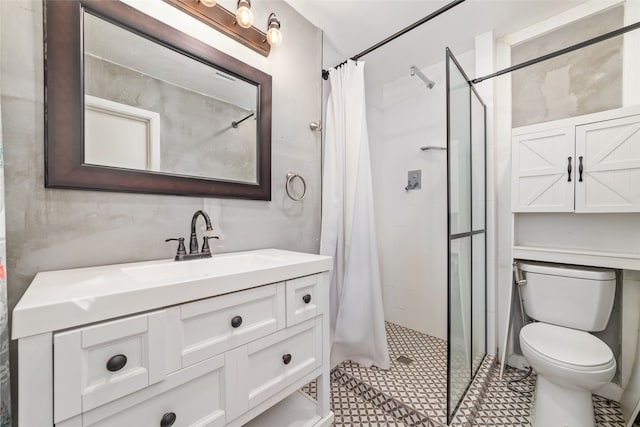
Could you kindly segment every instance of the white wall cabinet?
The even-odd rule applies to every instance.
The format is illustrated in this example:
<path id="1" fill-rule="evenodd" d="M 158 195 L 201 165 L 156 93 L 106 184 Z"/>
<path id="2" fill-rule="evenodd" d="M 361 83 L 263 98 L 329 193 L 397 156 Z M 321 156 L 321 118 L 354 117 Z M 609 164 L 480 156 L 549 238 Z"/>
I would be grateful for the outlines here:
<path id="1" fill-rule="evenodd" d="M 34 282 L 15 310 L 32 310 L 28 328 L 43 331 L 37 335 L 15 336 L 25 325 L 14 327 L 14 338 L 19 338 L 19 402 L 21 426 L 98 427 L 116 426 L 167 427 L 241 426 L 249 422 L 265 427 L 308 426 L 329 426 L 334 418 L 329 408 L 328 271 L 332 258 L 267 249 L 268 255 L 281 260 L 292 256 L 294 267 L 242 273 L 249 283 L 244 287 L 236 274 L 205 281 L 200 277 L 193 279 L 200 285 L 189 289 L 182 278 L 173 285 L 160 278 L 158 287 L 142 282 L 126 290 L 139 296 L 135 306 L 166 297 L 168 290 L 175 295 L 175 305 L 160 304 L 152 310 L 126 308 L 129 313 L 122 315 L 122 306 L 131 303 L 132 297 L 123 292 L 119 305 L 109 305 L 107 318 L 98 322 L 78 320 L 73 327 L 47 330 L 48 318 L 58 317 L 65 298 L 43 303 L 41 291 L 58 286 L 57 292 L 75 304 L 83 299 L 75 294 L 78 283 L 85 283 L 97 274 L 105 284 L 105 289 L 97 289 L 92 302 L 100 308 L 103 291 L 113 299 L 113 289 L 109 287 L 110 277 L 116 278 L 131 265 L 66 271 L 47 273 Z M 318 401 L 300 395 L 299 388 L 317 378 Z M 222 282 L 231 287 L 220 292 Z M 52 352 L 41 352 L 48 347 Z"/>
<path id="2" fill-rule="evenodd" d="M 640 212 L 640 119 L 640 109 L 636 107 L 609 111 L 514 129 L 512 135 L 512 212 Z"/>

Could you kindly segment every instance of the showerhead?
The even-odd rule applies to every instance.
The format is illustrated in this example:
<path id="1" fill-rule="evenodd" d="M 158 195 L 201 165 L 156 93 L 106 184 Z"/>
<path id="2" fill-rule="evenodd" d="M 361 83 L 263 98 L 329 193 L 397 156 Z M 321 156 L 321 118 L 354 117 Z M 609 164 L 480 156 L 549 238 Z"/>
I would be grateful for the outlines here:
<path id="1" fill-rule="evenodd" d="M 415 66 L 411 66 L 410 71 L 411 76 L 416 76 L 422 80 L 426 85 L 428 89 L 432 89 L 434 87 L 435 83 L 435 82 L 431 80 L 425 75 Z"/>

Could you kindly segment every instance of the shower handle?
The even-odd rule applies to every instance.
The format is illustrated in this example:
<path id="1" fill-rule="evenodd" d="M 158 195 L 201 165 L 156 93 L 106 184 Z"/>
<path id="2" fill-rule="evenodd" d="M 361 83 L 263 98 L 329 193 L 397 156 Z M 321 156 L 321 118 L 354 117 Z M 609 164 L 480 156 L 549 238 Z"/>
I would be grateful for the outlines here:
<path id="1" fill-rule="evenodd" d="M 568 174 L 568 181 L 566 182 L 571 182 L 572 164 L 572 158 L 570 155 L 568 158 L 568 166 L 567 170 Z"/>

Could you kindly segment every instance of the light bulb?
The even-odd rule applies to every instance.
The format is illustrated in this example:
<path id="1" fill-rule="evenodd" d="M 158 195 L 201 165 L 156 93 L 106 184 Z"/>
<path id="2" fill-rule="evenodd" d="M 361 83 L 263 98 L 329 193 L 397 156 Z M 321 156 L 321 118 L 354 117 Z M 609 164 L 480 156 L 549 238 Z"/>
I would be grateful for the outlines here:
<path id="1" fill-rule="evenodd" d="M 240 0 L 238 3 L 238 7 L 236 13 L 236 20 L 239 25 L 243 28 L 250 28 L 253 24 L 253 15 L 250 9 L 251 5 L 249 1 L 245 0 Z"/>
<path id="2" fill-rule="evenodd" d="M 282 34 L 278 28 L 270 28 L 267 32 L 266 37 L 268 42 L 272 47 L 276 47 L 280 45 L 282 41 Z"/>
<path id="3" fill-rule="evenodd" d="M 217 1 L 215 0 L 199 0 L 202 4 L 208 7 L 214 7 L 217 3 Z"/>
<path id="4" fill-rule="evenodd" d="M 274 13 L 270 13 L 268 20 L 268 30 L 266 34 L 266 38 L 268 43 L 273 47 L 280 45 L 282 41 L 282 34 L 280 31 L 281 26 L 280 22 Z"/>

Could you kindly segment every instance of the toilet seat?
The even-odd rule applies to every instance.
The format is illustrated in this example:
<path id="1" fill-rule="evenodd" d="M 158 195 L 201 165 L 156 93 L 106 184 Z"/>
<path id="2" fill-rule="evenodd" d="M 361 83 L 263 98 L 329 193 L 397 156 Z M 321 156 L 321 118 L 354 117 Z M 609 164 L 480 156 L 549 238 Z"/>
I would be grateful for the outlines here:
<path id="1" fill-rule="evenodd" d="M 576 371 L 587 372 L 599 372 L 615 366 L 615 361 L 612 350 L 602 341 L 593 335 L 586 332 L 540 322 L 525 325 L 520 332 L 520 342 L 522 347 L 527 347 L 527 350 L 539 358 L 552 364 Z"/>

